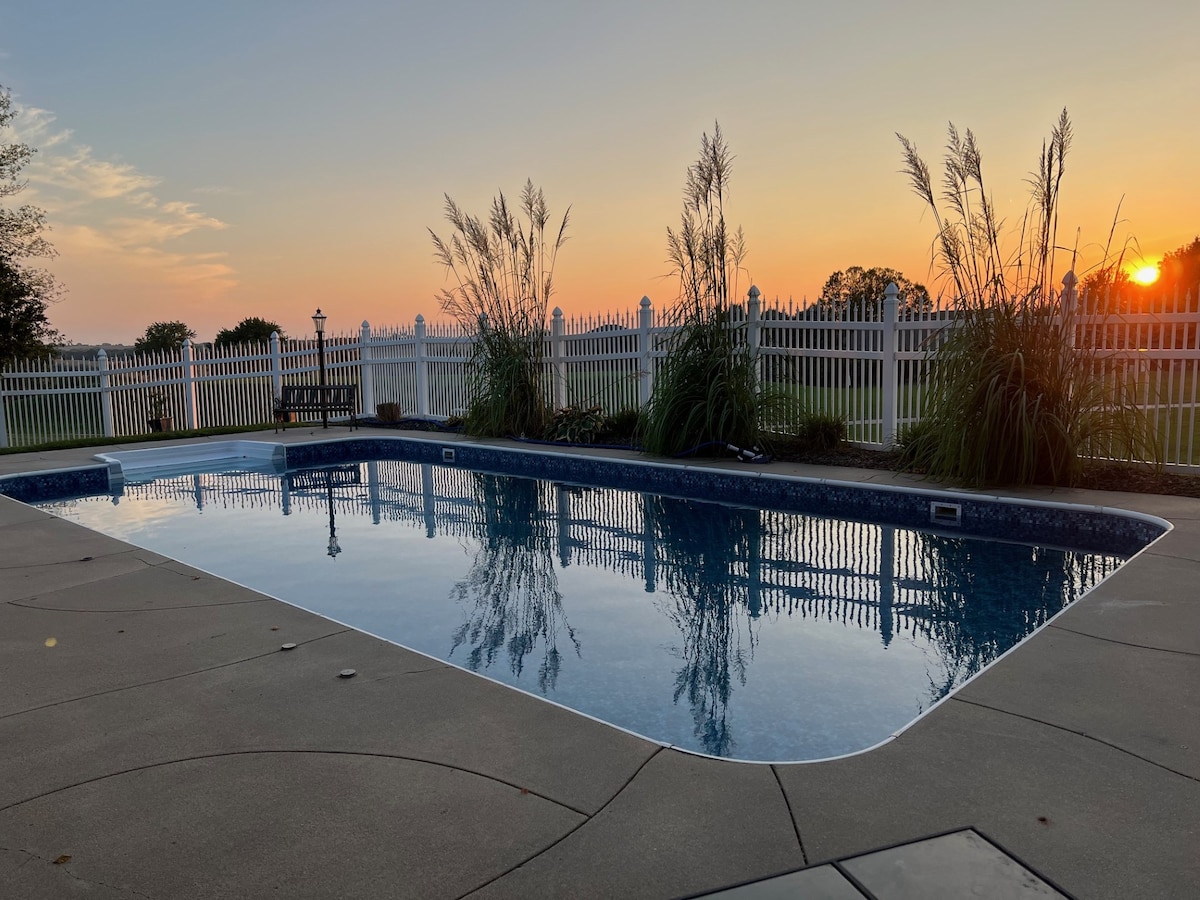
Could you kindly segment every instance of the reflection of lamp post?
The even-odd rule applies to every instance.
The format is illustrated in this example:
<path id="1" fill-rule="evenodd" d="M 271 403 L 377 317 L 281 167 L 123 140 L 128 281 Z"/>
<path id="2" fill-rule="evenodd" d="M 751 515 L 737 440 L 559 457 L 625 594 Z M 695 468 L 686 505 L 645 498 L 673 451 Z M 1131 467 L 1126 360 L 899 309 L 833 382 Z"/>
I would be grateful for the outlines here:
<path id="1" fill-rule="evenodd" d="M 324 343 L 324 328 L 327 317 L 318 308 L 312 318 L 317 338 L 318 349 L 319 379 L 321 401 L 322 426 L 327 429 L 328 425 L 328 412 L 326 402 L 326 394 L 324 389 L 326 385 L 326 377 Z"/>
<path id="2" fill-rule="evenodd" d="M 329 516 L 329 537 L 327 553 L 331 558 L 335 558 L 342 551 L 337 539 L 336 532 L 333 491 L 333 480 L 331 471 L 325 471 L 327 486 L 327 501 Z"/>

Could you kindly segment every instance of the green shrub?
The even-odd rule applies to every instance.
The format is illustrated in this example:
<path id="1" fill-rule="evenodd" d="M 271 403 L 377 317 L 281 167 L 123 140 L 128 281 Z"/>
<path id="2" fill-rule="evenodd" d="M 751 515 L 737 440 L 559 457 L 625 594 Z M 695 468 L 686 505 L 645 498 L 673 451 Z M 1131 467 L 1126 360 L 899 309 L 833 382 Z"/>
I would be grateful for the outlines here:
<path id="1" fill-rule="evenodd" d="M 600 439 L 609 442 L 624 441 L 636 443 L 640 438 L 642 422 L 642 416 L 639 410 L 632 408 L 625 408 L 606 417 L 601 432 Z"/>
<path id="2" fill-rule="evenodd" d="M 795 430 L 795 438 L 801 449 L 824 452 L 836 449 L 845 438 L 846 424 L 844 419 L 831 413 L 808 412 L 802 415 Z"/>
<path id="3" fill-rule="evenodd" d="M 577 407 L 566 407 L 556 411 L 547 433 L 548 440 L 579 444 L 593 444 L 604 428 L 605 417 L 600 406 L 594 406 L 589 408 Z"/>

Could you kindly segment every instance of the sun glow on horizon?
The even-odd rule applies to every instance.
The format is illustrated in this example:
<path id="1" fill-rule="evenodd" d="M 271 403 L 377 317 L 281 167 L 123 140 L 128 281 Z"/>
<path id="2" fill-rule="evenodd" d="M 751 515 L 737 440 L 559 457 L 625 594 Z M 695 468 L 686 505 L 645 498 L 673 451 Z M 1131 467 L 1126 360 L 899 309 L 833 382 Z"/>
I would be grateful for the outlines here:
<path id="1" fill-rule="evenodd" d="M 1159 269 L 1157 265 L 1149 265 L 1137 268 L 1132 274 L 1132 279 L 1139 284 L 1146 286 L 1155 282 L 1159 276 Z"/>

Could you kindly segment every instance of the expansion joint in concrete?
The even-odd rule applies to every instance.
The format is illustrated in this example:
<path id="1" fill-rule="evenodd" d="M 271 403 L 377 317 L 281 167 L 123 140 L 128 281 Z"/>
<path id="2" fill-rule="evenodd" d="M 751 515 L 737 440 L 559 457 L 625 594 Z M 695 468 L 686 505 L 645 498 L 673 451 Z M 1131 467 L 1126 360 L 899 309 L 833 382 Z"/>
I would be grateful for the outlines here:
<path id="1" fill-rule="evenodd" d="M 464 900 L 473 894 L 498 881 L 548 852 L 574 834 L 607 809 L 634 781 L 643 770 L 661 752 L 668 748 L 664 745 L 656 748 L 637 768 L 601 807 L 591 814 L 578 810 L 584 817 L 582 821 L 539 850 L 502 872 L 462 894 L 456 900 Z"/>
<path id="2" fill-rule="evenodd" d="M 979 708 L 1031 722 L 1099 744 L 1165 771 L 1192 781 L 1200 782 L 1200 778 L 1178 770 L 1130 750 L 1086 732 L 1066 727 L 1056 723 L 976 701 L 965 699 L 960 696 L 954 696 L 951 702 L 959 702 Z"/>
<path id="3" fill-rule="evenodd" d="M 1166 653 L 1200 658 L 1200 654 L 1192 651 L 1158 647 L 1149 645 L 1099 636 L 1069 628 L 1052 622 L 1049 627 L 1087 638 L 1108 643 L 1155 652 Z"/>
<path id="4" fill-rule="evenodd" d="M 222 669 L 265 658 L 279 653 L 278 648 L 269 651 L 224 663 L 150 680 L 94 692 L 0 715 L 0 720 L 98 697 L 164 683 Z M 355 629 L 345 628 L 323 635 L 299 642 L 296 646 L 302 646 L 353 631 Z"/>
<path id="5" fill-rule="evenodd" d="M 804 845 L 798 820 L 792 807 L 786 790 L 781 781 L 777 766 L 771 764 L 770 768 L 778 786 L 793 826 L 794 831 L 801 854 L 804 865 L 809 865 L 809 860 Z"/>
<path id="6" fill-rule="evenodd" d="M 422 764 L 474 776 L 533 796 L 584 817 L 580 825 L 585 824 L 589 817 L 586 812 L 555 798 L 505 779 L 477 770 L 436 760 L 410 755 L 342 749 L 286 748 L 255 748 L 198 754 L 156 761 L 96 775 L 77 782 L 59 786 L 0 806 L 0 813 L 80 787 L 120 776 L 192 762 L 260 755 L 288 755 L 341 756 L 395 760 Z M 564 837 L 577 830 L 573 828 Z"/>

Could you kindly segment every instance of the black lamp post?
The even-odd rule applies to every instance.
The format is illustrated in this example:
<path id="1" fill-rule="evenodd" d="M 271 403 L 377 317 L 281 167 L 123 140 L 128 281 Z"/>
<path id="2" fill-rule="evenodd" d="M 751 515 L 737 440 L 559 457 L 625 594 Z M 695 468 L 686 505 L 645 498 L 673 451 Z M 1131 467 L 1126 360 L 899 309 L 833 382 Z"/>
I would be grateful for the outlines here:
<path id="1" fill-rule="evenodd" d="M 328 429 L 328 418 L 327 401 L 325 389 L 326 385 L 326 376 L 324 342 L 324 328 L 327 317 L 318 308 L 312 318 L 317 337 L 319 370 L 319 383 L 320 387 L 322 427 Z"/>

